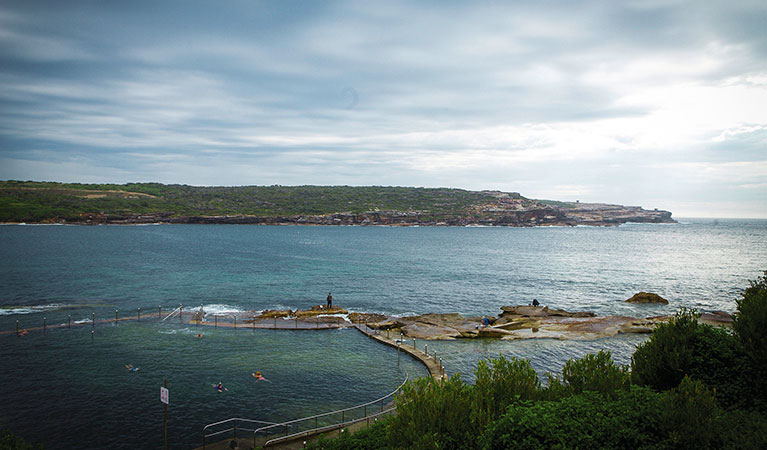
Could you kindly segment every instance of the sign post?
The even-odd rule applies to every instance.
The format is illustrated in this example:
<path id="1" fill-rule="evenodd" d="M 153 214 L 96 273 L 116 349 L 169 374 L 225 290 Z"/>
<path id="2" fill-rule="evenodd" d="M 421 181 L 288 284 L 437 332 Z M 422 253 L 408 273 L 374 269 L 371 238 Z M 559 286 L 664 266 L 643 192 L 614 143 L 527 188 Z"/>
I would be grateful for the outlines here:
<path id="1" fill-rule="evenodd" d="M 164 449 L 167 450 L 167 407 L 169 403 L 169 392 L 167 388 L 167 378 L 164 381 L 164 386 L 160 388 L 160 397 L 161 401 L 164 405 Z"/>

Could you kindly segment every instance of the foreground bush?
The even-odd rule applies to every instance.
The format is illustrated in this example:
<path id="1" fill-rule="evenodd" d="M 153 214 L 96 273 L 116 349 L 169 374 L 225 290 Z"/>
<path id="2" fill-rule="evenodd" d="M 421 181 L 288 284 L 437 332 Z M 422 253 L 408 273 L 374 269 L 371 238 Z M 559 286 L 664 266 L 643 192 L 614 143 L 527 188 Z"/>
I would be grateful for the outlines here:
<path id="1" fill-rule="evenodd" d="M 698 325 L 697 319 L 699 315 L 694 311 L 683 309 L 666 323 L 658 325 L 654 330 L 649 340 L 639 345 L 631 359 L 632 381 L 637 384 L 651 387 L 657 390 L 664 390 L 675 388 L 691 370 L 694 358 L 693 349 Z"/>
<path id="2" fill-rule="evenodd" d="M 533 400 L 539 398 L 541 387 L 539 377 L 528 360 L 524 360 L 513 357 L 509 360 L 501 356 L 497 359 L 493 359 L 480 361 L 475 371 L 476 381 L 472 392 L 471 421 L 476 435 L 480 434 L 488 424 L 502 415 L 508 406 L 518 401 Z"/>
<path id="3" fill-rule="evenodd" d="M 306 446 L 307 449 L 346 450 L 379 450 L 388 449 L 388 424 L 390 419 L 387 418 L 374 423 L 353 433 L 342 433 L 338 437 L 329 439 L 323 438 Z"/>
<path id="4" fill-rule="evenodd" d="M 750 282 L 750 287 L 745 290 L 741 299 L 737 301 L 737 310 L 733 318 L 733 327 L 740 338 L 748 354 L 763 373 L 767 364 L 767 334 L 765 330 L 767 326 L 767 270 L 764 275 Z"/>
<path id="5" fill-rule="evenodd" d="M 629 368 L 617 366 L 613 361 L 610 352 L 601 350 L 596 354 L 588 354 L 580 359 L 569 359 L 563 367 L 562 378 L 565 384 L 573 393 L 578 394 L 588 391 L 598 392 L 604 396 L 614 397 L 618 391 L 628 389 L 630 382 Z"/>
<path id="6" fill-rule="evenodd" d="M 430 378 L 420 378 L 408 383 L 404 386 L 401 394 L 396 397 L 397 413 L 391 420 L 389 427 L 389 444 L 392 448 L 433 449 L 468 449 L 476 447 L 475 439 L 476 435 L 470 422 L 473 387 L 464 383 L 458 374 L 440 382 Z"/>
<path id="7" fill-rule="evenodd" d="M 660 439 L 656 432 L 660 425 L 659 408 L 661 395 L 647 388 L 633 387 L 627 391 L 616 391 L 614 400 L 607 398 L 596 392 L 590 391 L 564 398 L 559 401 L 524 402 L 510 408 L 502 418 L 489 425 L 481 440 L 482 448 L 486 449 L 597 448 L 641 448 L 649 446 Z"/>

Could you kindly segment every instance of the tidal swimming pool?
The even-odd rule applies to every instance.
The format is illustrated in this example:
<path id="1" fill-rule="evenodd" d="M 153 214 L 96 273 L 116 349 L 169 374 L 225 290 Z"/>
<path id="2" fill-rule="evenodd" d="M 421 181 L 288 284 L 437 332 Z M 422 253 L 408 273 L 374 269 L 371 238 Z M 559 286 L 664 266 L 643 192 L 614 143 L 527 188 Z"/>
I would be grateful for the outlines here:
<path id="1" fill-rule="evenodd" d="M 5 388 L 0 413 L 0 427 L 8 429 L 30 441 L 41 442 L 49 449 L 98 448 L 141 448 L 162 446 L 163 410 L 158 389 L 166 379 L 170 395 L 168 414 L 168 448 L 190 448 L 200 446 L 203 425 L 232 417 L 278 422 L 321 413 L 366 402 L 388 394 L 400 384 L 406 371 L 413 377 L 428 375 L 425 368 L 412 358 L 402 357 L 397 367 L 397 350 L 375 342 L 352 329 L 297 331 L 197 327 L 190 325 L 148 321 L 73 327 L 31 332 L 21 338 L 12 334 L 0 336 L 0 382 Z M 256 382 L 251 373 L 259 370 L 268 381 Z M 213 386 L 220 381 L 228 389 L 220 394 Z M 138 371 L 128 371 L 126 363 L 137 367 Z"/>

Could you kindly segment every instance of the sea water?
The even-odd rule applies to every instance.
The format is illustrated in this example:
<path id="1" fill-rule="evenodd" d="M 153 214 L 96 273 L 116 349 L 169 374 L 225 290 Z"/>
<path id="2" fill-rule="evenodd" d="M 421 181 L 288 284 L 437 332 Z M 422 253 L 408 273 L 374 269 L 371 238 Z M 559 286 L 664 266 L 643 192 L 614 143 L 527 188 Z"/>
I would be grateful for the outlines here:
<path id="1" fill-rule="evenodd" d="M 699 220 L 689 219 L 673 225 L 633 224 L 608 228 L 303 227 L 202 225 L 110 226 L 0 226 L 0 330 L 13 330 L 18 320 L 22 328 L 66 323 L 69 318 L 84 325 L 32 332 L 25 336 L 0 335 L 0 381 L 6 388 L 0 408 L 0 426 L 51 448 L 151 447 L 161 445 L 162 409 L 157 388 L 167 379 L 171 395 L 168 438 L 173 449 L 200 446 L 203 425 L 234 416 L 278 422 L 356 404 L 387 394 L 399 384 L 407 371 L 412 377 L 426 374 L 422 366 L 405 357 L 398 368 L 396 351 L 375 343 L 354 330 L 297 331 L 206 328 L 201 340 L 196 327 L 171 320 L 89 324 L 93 314 L 99 320 L 135 315 L 156 316 L 161 305 L 165 314 L 182 303 L 186 311 L 199 308 L 225 315 L 270 309 L 304 309 L 322 303 L 331 291 L 335 304 L 349 310 L 401 315 L 453 311 L 468 315 L 497 315 L 503 305 L 529 304 L 533 298 L 550 307 L 643 317 L 673 313 L 680 307 L 733 312 L 740 292 L 767 268 L 767 220 Z M 539 373 L 558 372 L 567 359 L 606 348 L 621 365 L 629 362 L 631 353 L 646 337 L 632 336 L 590 341 L 516 341 L 476 340 L 428 342 L 430 351 L 436 350 L 451 374 L 459 373 L 471 383 L 478 360 L 499 355 L 528 358 Z M 669 300 L 669 305 L 629 305 L 623 301 L 638 291 L 656 292 Z M 256 384 L 249 373 L 260 370 L 271 382 Z M 220 380 L 230 389 L 221 394 L 211 387 Z M 141 369 L 130 373 L 123 365 L 131 363 Z"/>

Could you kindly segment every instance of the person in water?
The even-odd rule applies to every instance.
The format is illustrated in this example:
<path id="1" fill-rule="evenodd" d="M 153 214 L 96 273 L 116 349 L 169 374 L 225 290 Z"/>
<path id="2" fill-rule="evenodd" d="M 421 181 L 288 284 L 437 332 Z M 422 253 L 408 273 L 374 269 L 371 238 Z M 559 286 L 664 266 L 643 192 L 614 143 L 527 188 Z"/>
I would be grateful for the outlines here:
<path id="1" fill-rule="evenodd" d="M 327 303 L 327 308 L 328 310 L 332 309 L 332 305 L 333 297 L 331 293 L 329 291 L 327 298 L 326 297 Z"/>
<path id="2" fill-rule="evenodd" d="M 223 385 L 221 381 L 215 386 L 218 391 L 219 392 L 223 392 L 224 390 L 228 390 Z"/>
<path id="3" fill-rule="evenodd" d="M 259 371 L 250 374 L 256 379 L 257 383 L 259 381 L 270 381 L 265 378 L 262 375 L 260 371 Z"/>
<path id="4" fill-rule="evenodd" d="M 198 338 L 202 338 L 202 334 L 198 332 L 197 337 Z"/>
<path id="5" fill-rule="evenodd" d="M 130 371 L 137 371 L 138 369 L 139 368 L 135 367 L 131 364 L 126 364 L 125 367 L 127 369 Z"/>

